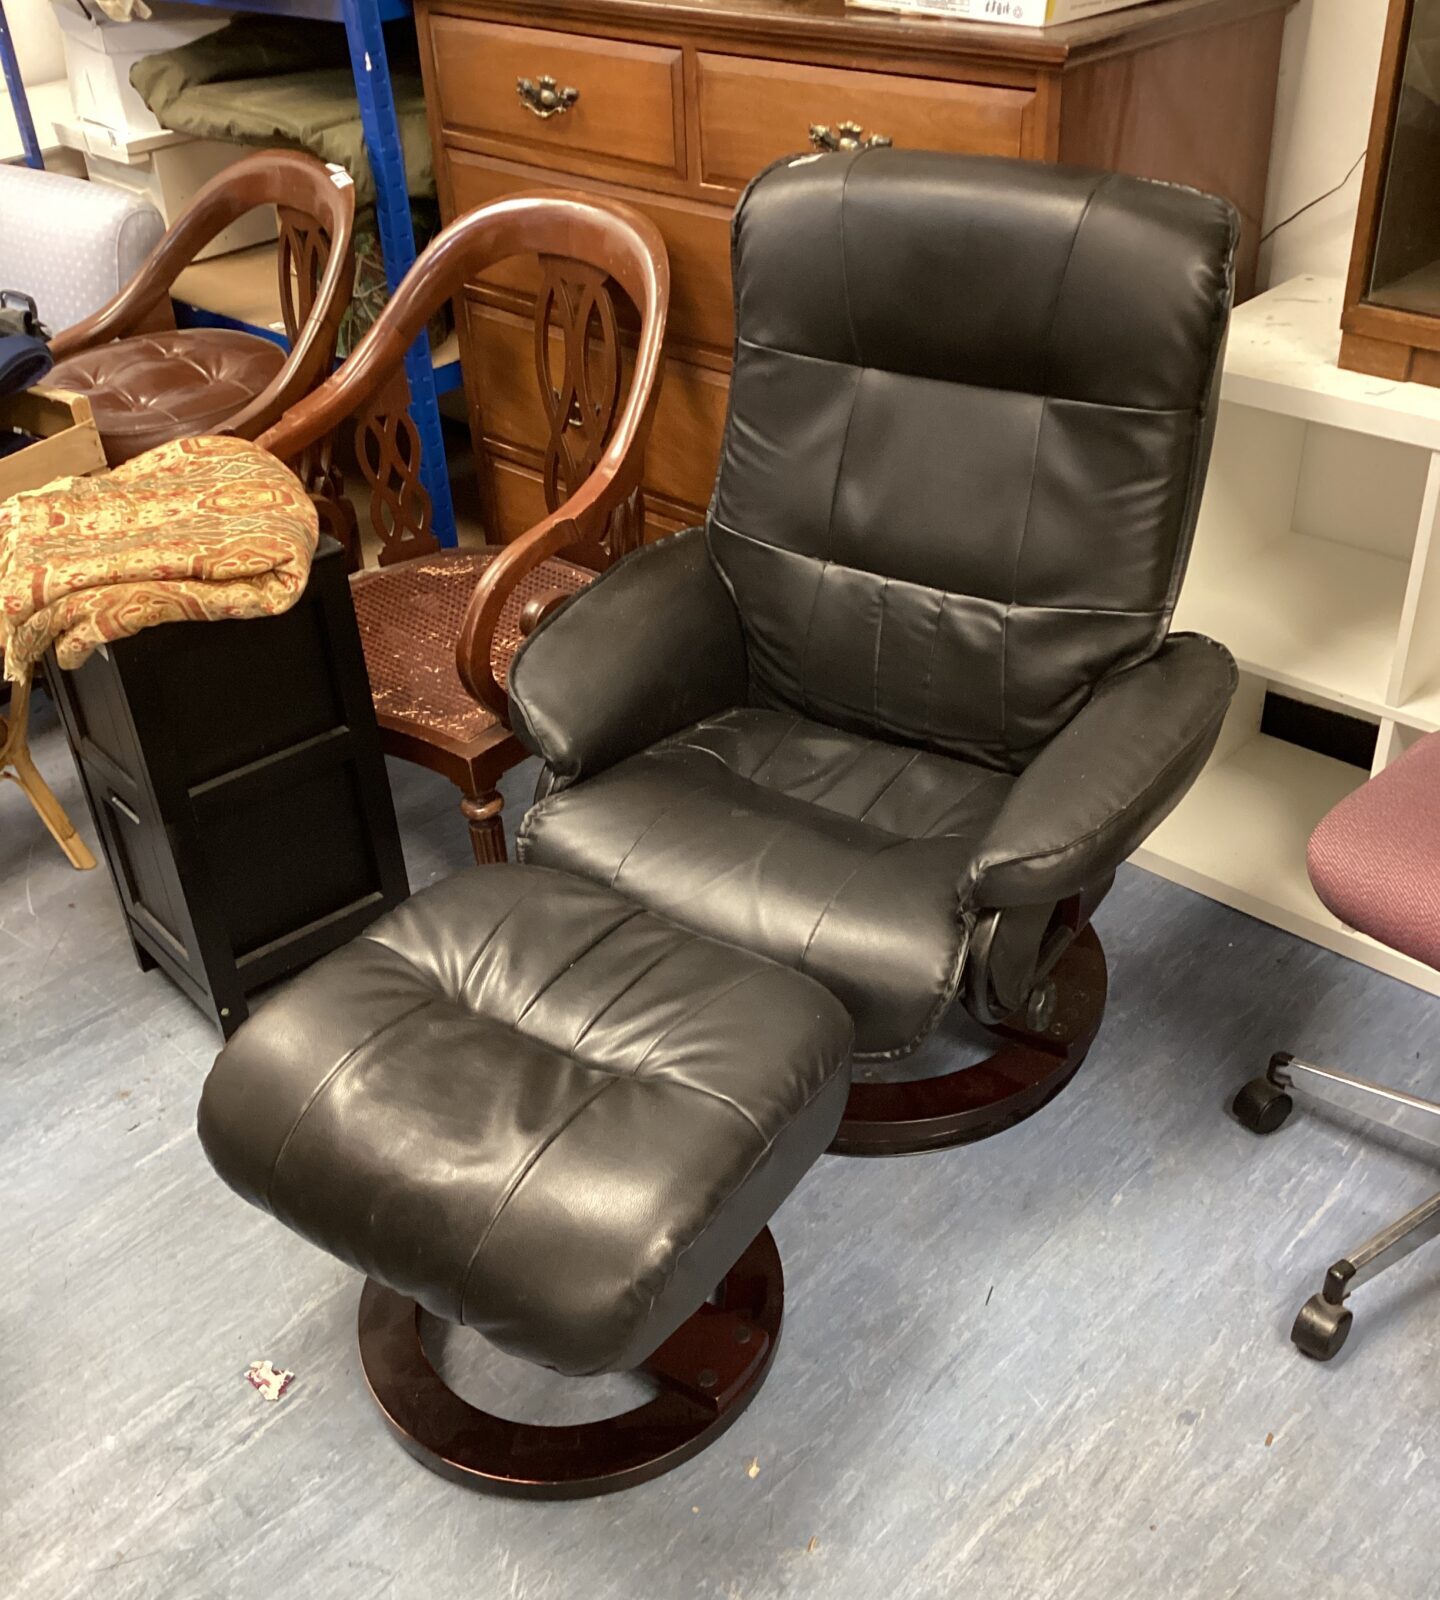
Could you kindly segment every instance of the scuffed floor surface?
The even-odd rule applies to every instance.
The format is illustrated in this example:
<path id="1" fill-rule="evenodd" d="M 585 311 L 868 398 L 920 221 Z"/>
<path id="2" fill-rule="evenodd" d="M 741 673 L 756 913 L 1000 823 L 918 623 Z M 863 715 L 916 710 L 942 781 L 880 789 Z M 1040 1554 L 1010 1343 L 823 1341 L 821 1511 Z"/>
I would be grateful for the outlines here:
<path id="1" fill-rule="evenodd" d="M 1308 1364 L 1288 1344 L 1289 1321 L 1333 1257 L 1440 1186 L 1440 1164 L 1360 1130 L 1305 1114 L 1265 1143 L 1225 1116 L 1229 1093 L 1283 1047 L 1435 1095 L 1440 1089 L 1439 1002 L 1131 869 L 1098 918 L 1112 966 L 1112 1008 L 1089 1065 L 1062 1098 L 1024 1126 L 976 1147 L 900 1161 L 823 1160 L 775 1219 L 789 1299 L 780 1357 L 758 1401 L 714 1449 L 666 1479 L 609 1500 L 544 1506 L 481 1499 L 425 1473 L 391 1441 L 366 1398 L 354 1348 L 356 1277 L 236 1199 L 210 1174 L 193 1133 L 194 1102 L 217 1041 L 165 979 L 134 968 L 105 872 L 72 873 L 13 787 L 0 784 L 0 1594 L 20 1600 L 409 1600 L 911 1600 L 1224 1600 L 1230 1596 L 1424 1600 L 1440 1592 L 1440 1244 L 1431 1244 L 1359 1296 L 1351 1345 L 1331 1366 Z M 393 768 L 414 884 L 464 865 L 468 848 L 449 787 L 413 769 Z M 36 754 L 78 819 L 84 809 L 64 746 L 42 711 Z M 472 1378 L 470 1391 L 531 1404 L 544 1385 L 503 1362 Z M 245 1379 L 259 1359 L 297 1375 L 274 1404 Z M 583 1412 L 593 1393 L 549 1400 Z M 530 775 L 509 785 L 518 811 Z"/>

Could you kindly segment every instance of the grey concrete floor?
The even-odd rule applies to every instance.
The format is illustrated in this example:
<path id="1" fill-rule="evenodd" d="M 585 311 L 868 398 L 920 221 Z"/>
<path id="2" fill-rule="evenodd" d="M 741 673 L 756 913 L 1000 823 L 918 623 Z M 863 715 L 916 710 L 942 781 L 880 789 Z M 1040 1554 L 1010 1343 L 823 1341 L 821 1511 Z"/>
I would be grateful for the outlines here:
<path id="1" fill-rule="evenodd" d="M 195 1102 L 217 1040 L 163 977 L 135 970 L 104 871 L 72 873 L 11 785 L 0 785 L 0 1594 L 31 1600 L 381 1600 L 752 1600 L 803 1595 L 859 1600 L 959 1595 L 1009 1600 L 1346 1596 L 1350 1600 L 1424 1600 L 1440 1592 L 1440 1247 L 1431 1245 L 1359 1295 L 1351 1345 L 1328 1367 L 1305 1362 L 1287 1342 L 1291 1318 L 1333 1257 L 1440 1185 L 1434 1160 L 1362 1129 L 1306 1114 L 1263 1143 L 1226 1117 L 1229 1093 L 1280 1047 L 1435 1094 L 1437 1001 L 1130 869 L 1097 919 L 1111 959 L 1112 1007 L 1090 1062 L 1065 1095 L 1020 1128 L 968 1149 L 899 1161 L 822 1160 L 774 1222 L 787 1273 L 786 1331 L 768 1386 L 719 1445 L 664 1480 L 608 1500 L 548 1506 L 485 1500 L 428 1475 L 389 1440 L 357 1371 L 354 1275 L 234 1198 L 210 1173 L 192 1131 Z M 411 769 L 392 769 L 414 885 L 464 865 L 468 850 L 449 787 Z M 611 1397 L 451 1350 L 475 1397 L 592 1415 Z M 42 712 L 36 755 L 78 818 L 84 809 L 63 743 Z M 257 1357 L 298 1372 L 287 1398 L 269 1405 L 242 1378 Z M 523 770 L 509 788 L 518 814 L 528 785 Z"/>

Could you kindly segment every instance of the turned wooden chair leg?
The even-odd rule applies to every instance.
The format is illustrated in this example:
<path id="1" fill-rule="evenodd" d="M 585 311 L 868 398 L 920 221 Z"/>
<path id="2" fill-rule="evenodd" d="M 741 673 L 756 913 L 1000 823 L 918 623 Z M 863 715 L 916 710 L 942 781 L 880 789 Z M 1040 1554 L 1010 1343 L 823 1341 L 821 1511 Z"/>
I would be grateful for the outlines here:
<path id="1" fill-rule="evenodd" d="M 508 860 L 502 816 L 503 798 L 498 791 L 493 789 L 484 794 L 463 796 L 459 807 L 469 826 L 472 845 L 477 863 L 482 865 L 502 863 Z"/>

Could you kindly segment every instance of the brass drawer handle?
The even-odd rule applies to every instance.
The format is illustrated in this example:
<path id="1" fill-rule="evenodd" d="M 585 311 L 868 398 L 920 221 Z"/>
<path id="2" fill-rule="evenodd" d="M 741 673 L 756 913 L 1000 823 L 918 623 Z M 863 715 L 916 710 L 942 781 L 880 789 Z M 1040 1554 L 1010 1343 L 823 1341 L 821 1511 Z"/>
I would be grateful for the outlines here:
<path id="1" fill-rule="evenodd" d="M 517 78 L 517 93 L 522 104 L 538 118 L 547 119 L 564 113 L 578 100 L 580 91 L 573 87 L 560 87 L 554 77 L 543 74 L 537 82 L 525 77 Z"/>
<path id="2" fill-rule="evenodd" d="M 872 148 L 890 147 L 893 142 L 889 136 L 878 133 L 866 134 L 861 125 L 852 121 L 842 121 L 833 130 L 829 125 L 812 124 L 809 129 L 810 144 L 818 151 L 836 152 Z"/>

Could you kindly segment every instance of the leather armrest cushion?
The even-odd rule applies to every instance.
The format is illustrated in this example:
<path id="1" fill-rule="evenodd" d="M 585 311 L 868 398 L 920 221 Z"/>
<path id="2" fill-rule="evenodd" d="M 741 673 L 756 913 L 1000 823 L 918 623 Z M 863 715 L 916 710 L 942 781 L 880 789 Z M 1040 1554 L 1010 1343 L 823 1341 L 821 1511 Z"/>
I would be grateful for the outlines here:
<path id="1" fill-rule="evenodd" d="M 987 833 L 959 890 L 964 909 L 993 909 L 1058 902 L 1113 871 L 1175 807 L 1208 759 L 1239 678 L 1233 660 L 1223 647 L 1200 635 L 1176 634 L 1145 662 L 1103 679 L 1086 705 L 1020 775 Z"/>
<path id="2" fill-rule="evenodd" d="M 511 724 L 521 741 L 551 767 L 558 789 L 595 774 L 710 714 L 745 701 L 748 685 L 747 657 L 739 617 L 731 596 L 710 561 L 703 529 L 696 527 L 665 538 L 628 555 L 545 620 L 516 653 L 508 678 Z"/>

